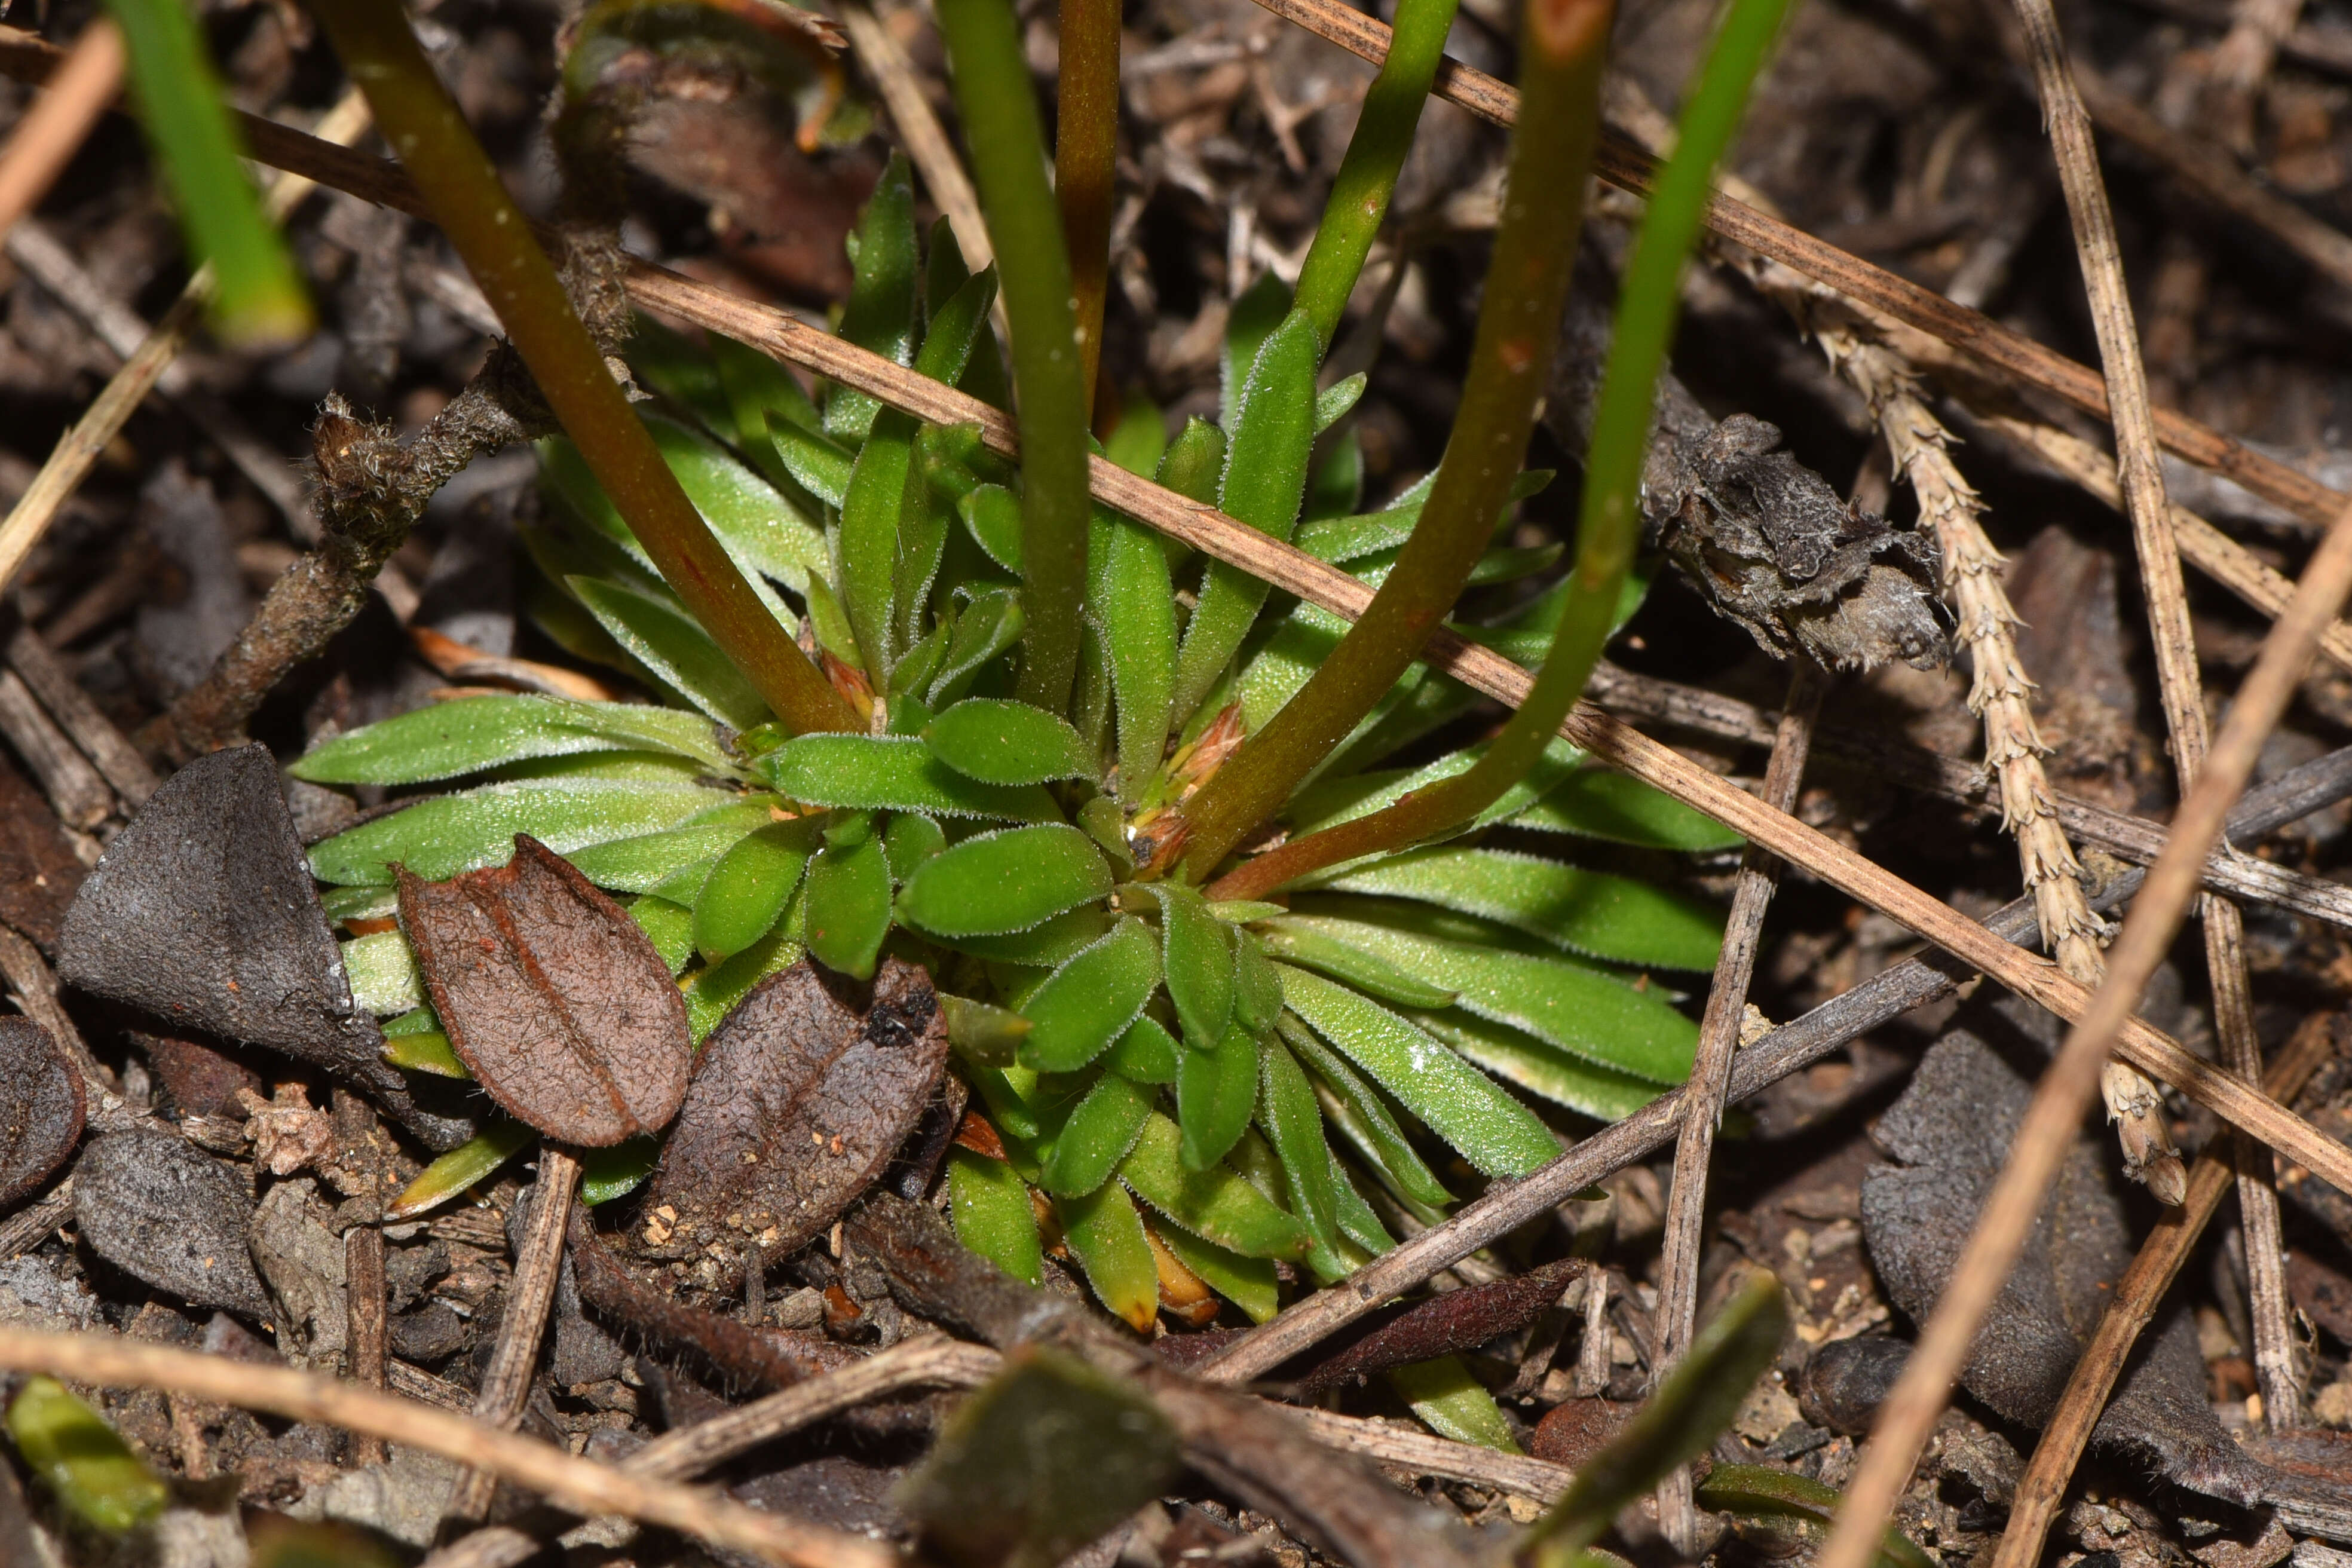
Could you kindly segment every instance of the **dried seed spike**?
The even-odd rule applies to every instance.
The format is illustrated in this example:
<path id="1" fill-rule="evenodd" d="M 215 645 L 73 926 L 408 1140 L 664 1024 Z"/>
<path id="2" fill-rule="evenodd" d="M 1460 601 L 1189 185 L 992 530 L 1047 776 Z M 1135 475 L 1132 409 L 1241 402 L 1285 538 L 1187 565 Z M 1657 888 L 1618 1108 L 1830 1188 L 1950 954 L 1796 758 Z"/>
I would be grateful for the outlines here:
<path id="1" fill-rule="evenodd" d="M 395 865 L 402 921 L 452 1047 L 492 1098 L 517 1118 L 565 1142 L 603 1147 L 667 1125 L 683 1098 L 692 1050 L 685 1004 L 658 952 L 631 918 L 567 862 L 528 836 L 519 834 L 509 864 L 431 883 Z"/>

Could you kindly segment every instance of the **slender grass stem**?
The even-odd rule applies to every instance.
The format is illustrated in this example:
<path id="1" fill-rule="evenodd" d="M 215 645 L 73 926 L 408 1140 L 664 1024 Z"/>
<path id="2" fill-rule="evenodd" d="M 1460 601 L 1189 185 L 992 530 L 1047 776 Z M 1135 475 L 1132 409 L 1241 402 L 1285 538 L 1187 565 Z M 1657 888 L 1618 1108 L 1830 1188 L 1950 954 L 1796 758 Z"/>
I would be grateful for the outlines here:
<path id="1" fill-rule="evenodd" d="M 219 82 L 189 8 L 179 0 L 109 0 L 108 9 L 123 33 L 131 80 L 143 121 L 195 251 L 215 270 L 216 287 L 210 313 L 215 331 L 226 342 L 247 348 L 280 347 L 309 336 L 314 320 L 309 298 L 278 232 L 263 214 L 257 192 L 241 162 L 243 148 L 226 111 Z"/>
<path id="2" fill-rule="evenodd" d="M 321 0 L 315 9 L 354 81 L 364 91 L 394 151 L 488 299 L 543 395 L 609 497 L 670 585 L 782 721 L 796 731 L 859 729 L 855 716 L 758 597 L 683 492 L 579 318 L 551 262 L 455 103 L 431 69 L 396 0 Z"/>
<path id="3" fill-rule="evenodd" d="M 1119 0 L 1064 0 L 1060 7 L 1055 188 L 1069 252 L 1079 354 L 1087 406 L 1095 407 L 1108 283 L 1110 232 L 1115 194 L 1120 47 Z"/>
<path id="4" fill-rule="evenodd" d="M 1090 502 L 1087 472 L 1088 409 L 1072 300 L 1072 275 L 1059 214 L 1045 176 L 1043 132 L 1013 9 L 1008 0 L 942 0 L 936 11 L 950 62 L 952 85 L 1000 275 L 1010 334 L 1023 469 L 1024 664 L 1016 694 L 1024 701 L 1057 713 L 1067 705 L 1078 661 Z"/>
<path id="5" fill-rule="evenodd" d="M 1219 880 L 1211 890 L 1216 898 L 1255 898 L 1325 867 L 1420 841 L 1461 826 L 1502 795 L 1533 766 L 1580 696 L 1612 630 L 1640 531 L 1639 485 L 1654 413 L 1655 387 L 1678 317 L 1680 271 L 1703 222 L 1714 170 L 1738 128 L 1754 82 L 1778 34 L 1790 0 L 1733 0 L 1685 106 L 1675 151 L 1660 174 L 1627 269 L 1586 468 L 1576 556 L 1549 653 L 1527 698 L 1470 772 L 1405 797 L 1391 807 L 1259 856 Z M 1581 14 L 1574 0 L 1536 0 L 1528 16 L 1530 35 Z"/>
<path id="6" fill-rule="evenodd" d="M 1297 282 L 1294 304 L 1314 321 L 1320 342 L 1328 349 L 1389 205 L 1434 79 L 1457 8 L 1457 0 L 1399 0 L 1390 47 L 1365 100 Z M 1583 174 L 1579 173 L 1575 186 L 1559 185 L 1554 191 L 1580 208 Z M 1589 163 L 1591 132 L 1587 131 L 1578 165 Z"/>
<path id="7" fill-rule="evenodd" d="M 1570 0 L 1564 6 L 1530 7 L 1520 122 L 1513 142 L 1506 197 L 1469 370 L 1449 443 L 1421 519 L 1371 604 L 1300 691 L 1205 783 L 1187 808 L 1186 869 L 1196 879 L 1210 872 L 1381 701 L 1452 607 L 1489 540 L 1522 463 L 1556 345 L 1582 216 L 1582 200 L 1596 138 L 1612 0 Z M 1344 186 L 1368 136 L 1380 89 L 1377 84 L 1339 177 Z M 1406 0 L 1403 14 L 1453 7 L 1449 0 Z M 1337 195 L 1316 242 L 1318 253 L 1342 210 Z M 1387 163 L 1382 205 L 1403 153 L 1401 143 Z"/>

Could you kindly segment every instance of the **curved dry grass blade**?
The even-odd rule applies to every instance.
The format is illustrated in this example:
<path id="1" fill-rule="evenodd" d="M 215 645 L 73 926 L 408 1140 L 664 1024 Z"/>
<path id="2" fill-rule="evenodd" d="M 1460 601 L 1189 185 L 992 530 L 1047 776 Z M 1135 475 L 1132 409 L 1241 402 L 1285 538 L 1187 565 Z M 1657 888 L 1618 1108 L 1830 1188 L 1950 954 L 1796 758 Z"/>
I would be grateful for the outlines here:
<path id="1" fill-rule="evenodd" d="M 153 1388 L 226 1405 L 344 1427 L 480 1468 L 583 1515 L 620 1515 L 672 1529 L 693 1539 L 789 1568 L 895 1568 L 897 1554 L 875 1542 L 748 1508 L 713 1492 L 646 1479 L 575 1457 L 545 1443 L 488 1428 L 471 1419 L 338 1380 L 280 1367 L 257 1365 L 132 1342 L 103 1333 L 61 1334 L 0 1327 L 0 1366 L 101 1386 Z"/>

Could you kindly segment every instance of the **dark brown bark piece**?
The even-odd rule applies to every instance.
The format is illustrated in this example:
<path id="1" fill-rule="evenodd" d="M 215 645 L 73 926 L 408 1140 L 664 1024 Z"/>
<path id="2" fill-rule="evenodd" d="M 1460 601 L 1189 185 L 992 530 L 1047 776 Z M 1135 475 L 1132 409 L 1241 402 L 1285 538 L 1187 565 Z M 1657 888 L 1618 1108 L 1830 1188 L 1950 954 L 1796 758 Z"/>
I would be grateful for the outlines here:
<path id="1" fill-rule="evenodd" d="M 174 1105 L 185 1111 L 210 1116 L 245 1115 L 239 1091 L 266 1095 L 267 1087 L 260 1076 L 237 1059 L 203 1041 L 132 1032 L 131 1040 L 144 1051 Z"/>
<path id="2" fill-rule="evenodd" d="M 1546 1265 L 1523 1275 L 1444 1292 L 1374 1325 L 1352 1343 L 1317 1363 L 1297 1384 L 1302 1395 L 1381 1371 L 1470 1350 L 1528 1324 L 1556 1302 L 1570 1280 L 1591 1267 L 1585 1260 L 1570 1258 Z"/>
<path id="3" fill-rule="evenodd" d="M 769 1261 L 796 1250 L 822 1233 L 881 1175 L 929 1104 L 944 1067 L 949 1042 L 930 980 L 920 967 L 889 957 L 866 985 L 802 962 L 758 984 L 706 1041 L 674 1131 L 648 1186 L 646 1207 L 677 1213 L 660 1256 L 753 1255 Z"/>
<path id="4" fill-rule="evenodd" d="M 430 883 L 395 866 L 402 921 L 451 1046 L 491 1098 L 515 1117 L 565 1142 L 604 1147 L 666 1126 L 678 1109 L 693 1052 L 685 1004 L 657 951 L 625 912 L 564 860 L 528 836 L 519 834 L 509 864 Z"/>
<path id="5" fill-rule="evenodd" d="M 49 803 L 6 758 L 0 758 L 0 921 L 33 941 L 52 961 L 56 958 L 68 910 L 86 874 Z"/>
<path id="6" fill-rule="evenodd" d="M 13 1203 L 45 1181 L 71 1153 L 83 1131 L 87 1105 L 79 1071 L 45 1029 L 25 1016 L 0 1017 L 0 1207 Z"/>
<path id="7" fill-rule="evenodd" d="M 172 1292 L 193 1305 L 224 1308 L 265 1320 L 271 1306 L 248 1253 L 247 1232 L 255 1208 L 243 1180 L 226 1163 L 203 1152 L 175 1133 L 155 1126 L 106 1134 L 86 1148 L 74 1172 L 75 1213 L 81 1237 L 99 1256 L 150 1285 Z"/>
<path id="8" fill-rule="evenodd" d="M 368 1094 L 432 1147 L 445 1150 L 473 1135 L 470 1121 L 429 1113 L 417 1104 L 404 1076 L 380 1059 L 383 1038 L 373 1019 L 356 1006 L 268 749 L 256 744 L 200 757 L 168 779 L 114 840 L 81 888 L 65 919 L 58 968 L 61 977 L 89 993 L 135 1006 L 184 1028 L 273 1049 L 319 1066 Z"/>

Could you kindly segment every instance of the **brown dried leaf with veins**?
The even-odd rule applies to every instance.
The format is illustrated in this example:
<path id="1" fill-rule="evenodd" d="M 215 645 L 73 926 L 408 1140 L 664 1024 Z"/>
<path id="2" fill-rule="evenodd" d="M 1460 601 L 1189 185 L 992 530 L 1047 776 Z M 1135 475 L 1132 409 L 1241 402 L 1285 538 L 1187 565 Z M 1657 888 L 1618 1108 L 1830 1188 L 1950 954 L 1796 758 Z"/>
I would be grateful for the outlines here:
<path id="1" fill-rule="evenodd" d="M 516 835 L 516 853 L 509 864 L 430 883 L 395 866 L 401 917 L 451 1046 L 492 1099 L 511 1114 L 561 1142 L 603 1147 L 664 1127 L 678 1110 L 693 1053 L 685 1004 L 658 952 L 629 916 L 563 859 L 527 835 Z"/>
<path id="2" fill-rule="evenodd" d="M 888 957 L 870 984 L 861 984 L 803 961 L 758 984 L 709 1037 L 646 1194 L 646 1210 L 667 1218 L 658 1243 L 646 1231 L 646 1251 L 671 1257 L 725 1255 L 772 1260 L 814 1239 L 881 1175 L 930 1104 L 949 1051 L 945 1023 L 929 976 L 919 966 Z"/>

